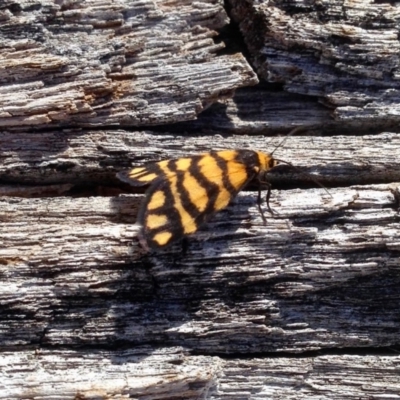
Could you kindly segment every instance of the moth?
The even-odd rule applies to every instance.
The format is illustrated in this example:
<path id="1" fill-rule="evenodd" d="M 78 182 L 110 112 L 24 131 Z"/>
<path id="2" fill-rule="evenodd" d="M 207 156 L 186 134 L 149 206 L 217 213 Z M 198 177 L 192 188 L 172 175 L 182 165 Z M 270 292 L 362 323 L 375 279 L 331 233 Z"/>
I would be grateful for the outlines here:
<path id="1" fill-rule="evenodd" d="M 175 241 L 193 233 L 217 212 L 227 207 L 231 200 L 251 181 L 255 179 L 268 188 L 267 199 L 268 210 L 272 212 L 269 206 L 270 185 L 263 181 L 264 174 L 276 166 L 279 162 L 272 155 L 258 151 L 244 150 L 226 150 L 222 151 L 212 151 L 208 153 L 172 160 L 166 160 L 152 163 L 116 174 L 118 178 L 134 186 L 150 185 L 139 211 L 137 223 L 139 227 L 138 240 L 146 250 L 163 248 Z M 258 206 L 265 223 L 265 218 L 261 209 L 261 190 L 259 187 L 258 200 Z"/>

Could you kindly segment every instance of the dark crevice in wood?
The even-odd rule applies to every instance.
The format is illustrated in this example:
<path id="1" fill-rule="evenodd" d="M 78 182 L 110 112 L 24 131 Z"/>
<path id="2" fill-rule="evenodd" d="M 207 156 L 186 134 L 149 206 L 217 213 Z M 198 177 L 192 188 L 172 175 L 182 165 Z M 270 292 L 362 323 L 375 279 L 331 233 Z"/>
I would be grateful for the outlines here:
<path id="1" fill-rule="evenodd" d="M 368 347 L 358 347 L 328 348 L 317 350 L 296 353 L 284 352 L 263 352 L 247 354 L 239 353 L 219 353 L 205 354 L 194 350 L 190 350 L 190 355 L 201 355 L 214 356 L 226 360 L 238 359 L 239 360 L 245 360 L 251 358 L 287 358 L 288 360 L 293 359 L 311 358 L 332 355 L 346 355 L 363 356 L 367 355 L 386 356 L 398 356 L 400 353 L 400 345 L 398 346 Z"/>

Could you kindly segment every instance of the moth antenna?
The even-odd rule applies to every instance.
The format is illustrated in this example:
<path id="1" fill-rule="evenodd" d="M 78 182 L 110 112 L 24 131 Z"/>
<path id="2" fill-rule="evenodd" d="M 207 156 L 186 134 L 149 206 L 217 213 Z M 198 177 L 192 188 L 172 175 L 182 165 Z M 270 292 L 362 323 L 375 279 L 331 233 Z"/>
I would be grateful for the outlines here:
<path id="1" fill-rule="evenodd" d="M 319 186 L 325 190 L 328 195 L 332 198 L 334 198 L 333 197 L 326 187 L 323 185 L 316 179 L 310 174 L 307 173 L 303 171 L 302 170 L 291 163 L 284 160 L 278 159 L 274 159 L 280 163 L 283 163 L 288 165 L 290 166 L 301 174 L 309 178 L 310 179 Z"/>
<path id="2" fill-rule="evenodd" d="M 298 127 L 297 127 L 291 130 L 282 140 L 274 149 L 270 154 L 272 156 L 275 151 L 280 147 L 281 147 L 286 140 L 291 136 L 296 133 L 304 129 L 304 127 L 300 127 L 302 126 Z"/>

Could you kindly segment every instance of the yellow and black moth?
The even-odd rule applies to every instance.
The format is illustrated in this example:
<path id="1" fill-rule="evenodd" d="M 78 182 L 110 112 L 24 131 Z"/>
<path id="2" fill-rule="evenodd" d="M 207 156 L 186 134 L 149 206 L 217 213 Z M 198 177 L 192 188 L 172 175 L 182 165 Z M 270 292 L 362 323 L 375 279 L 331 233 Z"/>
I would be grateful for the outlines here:
<path id="1" fill-rule="evenodd" d="M 226 150 L 211 152 L 180 159 L 160 161 L 118 173 L 116 177 L 135 186 L 149 185 L 146 196 L 141 205 L 137 222 L 140 227 L 139 240 L 145 250 L 162 248 L 180 238 L 193 233 L 216 212 L 225 208 L 241 189 L 254 179 L 258 179 L 260 185 L 265 184 L 268 189 L 267 198 L 268 209 L 272 212 L 269 206 L 270 185 L 263 181 L 264 173 L 277 165 L 277 161 L 272 155 L 257 151 L 245 150 Z M 259 209 L 265 223 L 260 205 L 261 199 L 261 192 L 259 189 L 258 200 Z"/>

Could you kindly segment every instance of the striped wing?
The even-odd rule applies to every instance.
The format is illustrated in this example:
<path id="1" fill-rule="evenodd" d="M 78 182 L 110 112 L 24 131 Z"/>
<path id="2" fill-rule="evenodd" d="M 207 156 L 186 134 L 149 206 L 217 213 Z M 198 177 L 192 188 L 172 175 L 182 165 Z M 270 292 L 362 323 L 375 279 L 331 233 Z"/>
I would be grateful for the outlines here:
<path id="1" fill-rule="evenodd" d="M 160 162 L 150 163 L 145 166 L 137 167 L 130 170 L 117 173 L 117 177 L 122 181 L 126 182 L 134 186 L 143 186 L 151 184 L 154 180 L 162 178 L 165 174 L 165 166 L 168 161 L 162 161 Z"/>
<path id="2" fill-rule="evenodd" d="M 125 180 L 131 183 L 143 185 L 150 183 L 150 187 L 146 193 L 146 197 L 141 206 L 137 222 L 141 225 L 140 241 L 150 248 L 161 248 L 186 235 L 193 233 L 216 212 L 226 207 L 239 191 L 255 174 L 254 170 L 248 167 L 246 162 L 238 160 L 238 151 L 223 151 L 175 160 L 169 160 L 134 169 L 127 174 L 129 178 Z"/>

